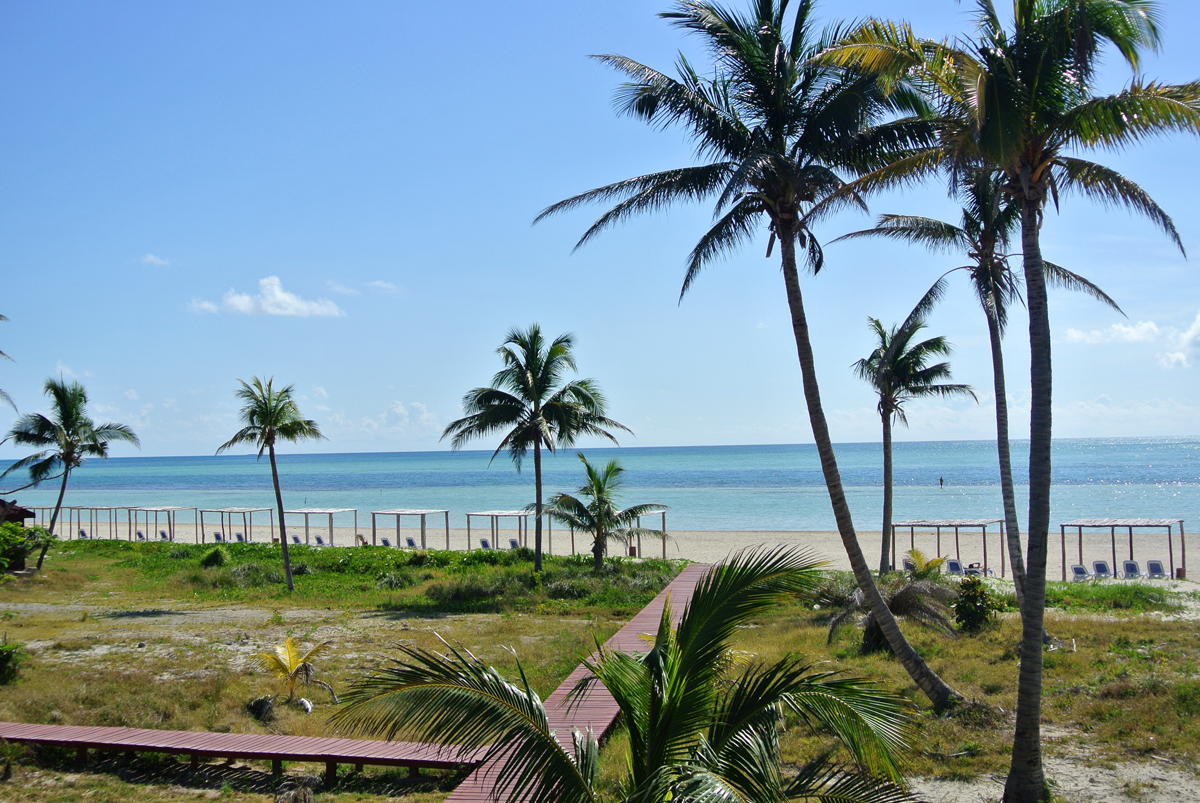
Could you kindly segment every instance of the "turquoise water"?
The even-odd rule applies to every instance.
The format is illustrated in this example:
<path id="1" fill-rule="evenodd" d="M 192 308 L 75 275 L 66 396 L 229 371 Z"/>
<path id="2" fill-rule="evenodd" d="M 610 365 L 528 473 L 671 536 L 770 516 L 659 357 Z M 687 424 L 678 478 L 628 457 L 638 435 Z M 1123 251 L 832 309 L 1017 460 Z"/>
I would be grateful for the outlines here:
<path id="1" fill-rule="evenodd" d="M 656 503 L 669 505 L 668 528 L 675 530 L 835 530 L 815 448 L 807 445 L 587 449 L 593 464 L 617 457 L 627 470 L 619 504 Z M 362 523 L 370 511 L 394 508 L 449 508 L 452 527 L 464 527 L 463 512 L 521 508 L 533 499 L 532 460 L 518 473 L 503 453 L 489 465 L 490 451 L 278 455 L 286 507 L 357 508 Z M 1200 438 L 1067 439 L 1055 442 L 1052 522 L 1087 517 L 1169 517 L 1195 521 L 1200 513 Z M 65 504 L 80 506 L 273 507 L 269 465 L 252 455 L 125 458 L 89 462 L 72 474 Z M 995 445 L 989 441 L 903 442 L 895 444 L 895 518 L 1000 518 L 1002 514 Z M 841 444 L 835 448 L 857 527 L 879 527 L 881 520 L 881 448 L 879 444 Z M 583 471 L 572 453 L 562 452 L 543 461 L 546 493 L 575 490 Z M 1013 443 L 1020 516 L 1024 520 L 1027 443 Z M 57 490 L 54 484 L 16 494 L 22 505 L 53 505 Z M 0 491 L 20 484 L 14 475 L 0 484 Z"/>

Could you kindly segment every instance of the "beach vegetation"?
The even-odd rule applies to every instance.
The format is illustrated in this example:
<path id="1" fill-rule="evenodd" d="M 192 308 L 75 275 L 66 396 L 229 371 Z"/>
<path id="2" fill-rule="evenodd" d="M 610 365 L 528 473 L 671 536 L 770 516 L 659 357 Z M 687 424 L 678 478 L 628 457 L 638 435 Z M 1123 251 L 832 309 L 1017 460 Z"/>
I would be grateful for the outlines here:
<path id="1" fill-rule="evenodd" d="M 958 595 L 956 591 L 936 579 L 913 579 L 903 573 L 893 572 L 881 578 L 880 589 L 892 614 L 914 622 L 949 637 L 956 635 L 951 617 L 953 612 L 950 606 Z M 830 620 L 827 643 L 832 644 L 839 629 L 857 617 L 863 634 L 861 648 L 864 653 L 890 652 L 890 644 L 884 636 L 860 589 L 856 589 L 855 593 Z"/>
<path id="2" fill-rule="evenodd" d="M 200 560 L 200 566 L 207 568 L 220 567 L 226 565 L 229 561 L 229 555 L 227 550 L 223 546 L 217 545 L 208 550 Z"/>
<path id="3" fill-rule="evenodd" d="M 616 438 L 609 430 L 618 429 L 631 433 L 627 427 L 607 417 L 607 402 L 594 378 L 565 381 L 565 372 L 577 370 L 573 352 L 574 336 L 566 333 L 548 343 L 535 322 L 524 330 L 513 328 L 497 351 L 505 366 L 493 376 L 491 387 L 474 388 L 462 400 L 465 416 L 447 425 L 441 438 L 451 437 L 452 448 L 458 450 L 472 440 L 504 432 L 503 437 L 491 459 L 506 449 L 518 472 L 528 451 L 533 451 L 535 498 L 532 507 L 535 519 L 534 571 L 541 571 L 543 559 L 542 532 L 543 516 L 542 449 L 553 453 L 557 447 L 572 447 L 579 437 L 599 436 L 616 443 Z"/>
<path id="4" fill-rule="evenodd" d="M 294 385 L 288 385 L 276 390 L 273 386 L 273 377 L 263 383 L 257 376 L 248 383 L 239 379 L 241 387 L 234 395 L 243 403 L 238 415 L 243 427 L 216 450 L 218 455 L 238 445 L 250 445 L 258 447 L 258 459 L 263 456 L 264 451 L 268 453 L 277 508 L 285 582 L 289 592 L 295 589 L 285 521 L 285 511 L 280 486 L 275 447 L 278 441 L 295 442 L 325 439 L 315 421 L 304 419 L 293 397 Z"/>
<path id="5" fill-rule="evenodd" d="M 665 611 L 651 645 L 643 655 L 601 649 L 586 662 L 593 674 L 574 688 L 576 699 L 600 684 L 612 695 L 621 711 L 626 743 L 626 771 L 613 790 L 624 800 L 818 798 L 881 803 L 902 799 L 900 765 L 908 745 L 907 707 L 903 698 L 866 679 L 820 670 L 789 653 L 773 663 L 748 663 L 734 669 L 725 656 L 740 624 L 812 587 L 819 564 L 800 552 L 782 549 L 744 551 L 717 565 L 697 587 L 676 628 Z M 491 755 L 508 757 L 497 783 L 510 800 L 598 801 L 604 794 L 597 782 L 600 748 L 596 733 L 575 733 L 572 750 L 564 747 L 549 729 L 544 705 L 525 678 L 519 660 L 514 680 L 472 654 L 445 643 L 440 651 L 401 646 L 397 656 L 351 686 L 346 705 L 331 717 L 333 727 L 347 733 L 489 749 Z M 778 730 L 790 719 L 832 736 L 855 758 L 853 766 L 836 765 L 827 753 L 784 775 Z M 726 670 L 734 674 L 728 687 L 720 684 Z"/>
<path id="6" fill-rule="evenodd" d="M 865 206 L 860 196 L 841 193 L 847 178 L 888 164 L 896 151 L 933 144 L 934 125 L 922 118 L 928 107 L 901 80 L 884 87 L 871 73 L 824 64 L 814 59 L 837 43 L 842 31 L 834 25 L 822 32 L 817 29 L 812 0 L 794 3 L 760 0 L 743 12 L 707 2 L 680 2 L 660 17 L 700 40 L 712 59 L 712 76 L 703 76 L 681 55 L 678 79 L 622 55 L 601 55 L 598 60 L 630 78 L 617 91 L 617 111 L 661 128 L 682 125 L 706 163 L 643 175 L 590 190 L 549 206 L 537 220 L 595 203 L 614 203 L 580 238 L 577 249 L 603 231 L 638 214 L 664 210 L 676 204 L 713 199 L 716 223 L 701 236 L 689 255 L 680 298 L 688 292 L 702 271 L 760 234 L 768 234 L 767 258 L 778 244 L 783 283 L 802 376 L 805 404 L 839 533 L 858 584 L 897 657 L 925 693 L 940 707 L 950 706 L 958 695 L 912 648 L 890 612 L 862 552 L 847 501 L 822 404 L 800 278 L 801 266 L 815 275 L 825 267 L 824 251 L 812 226 L 832 211 Z"/>
<path id="7" fill-rule="evenodd" d="M 61 484 L 48 527 L 49 533 L 54 533 L 71 472 L 80 467 L 89 458 L 107 458 L 109 442 L 125 442 L 141 447 L 136 434 L 127 425 L 116 423 L 96 424 L 87 412 L 88 397 L 85 389 L 80 382 L 49 378 L 44 385 L 44 391 L 52 403 L 49 416 L 38 413 L 22 414 L 3 440 L 11 440 L 14 445 L 38 448 L 37 452 L 14 462 L 0 475 L 0 479 L 13 471 L 26 470 L 33 485 L 61 476 Z M 47 539 L 40 550 L 36 568 L 40 571 L 51 542 Z"/>
<path id="8" fill-rule="evenodd" d="M 1061 195 L 1074 193 L 1146 215 L 1181 249 L 1180 237 L 1170 218 L 1140 186 L 1109 168 L 1071 154 L 1098 148 L 1119 148 L 1173 132 L 1200 133 L 1200 82 L 1172 85 L 1145 80 L 1138 72 L 1142 54 L 1159 46 L 1158 4 L 1149 0 L 1014 0 L 1014 14 L 1009 28 L 990 2 L 980 2 L 974 37 L 954 42 L 921 40 L 905 25 L 871 19 L 846 37 L 837 49 L 823 55 L 823 61 L 879 73 L 883 79 L 926 91 L 938 113 L 939 137 L 930 148 L 918 148 L 861 180 L 858 190 L 930 177 L 947 168 L 954 171 L 978 167 L 1001 175 L 1005 192 L 1019 208 L 1031 365 L 1029 505 L 1023 640 L 1016 736 L 1004 796 L 1007 803 L 1033 803 L 1049 796 L 1043 768 L 1040 728 L 1047 544 L 1050 524 L 1052 369 L 1046 271 L 1039 237 L 1048 202 L 1057 206 Z M 1116 49 L 1135 74 L 1123 91 L 1107 96 L 1095 95 L 1099 54 L 1106 44 Z"/>
<path id="9" fill-rule="evenodd" d="M 921 550 L 914 548 L 904 554 L 912 564 L 904 571 L 911 581 L 929 580 L 940 580 L 945 563 L 947 559 L 943 557 L 927 557 Z"/>
<path id="10" fill-rule="evenodd" d="M 302 682 L 306 685 L 316 685 L 328 691 L 334 704 L 338 704 L 338 697 L 332 686 L 316 677 L 317 670 L 313 660 L 330 652 L 334 644 L 333 640 L 325 640 L 302 652 L 294 638 L 289 636 L 271 652 L 257 653 L 252 660 L 254 665 L 286 683 L 288 690 L 288 703 L 294 699 L 297 682 Z"/>
<path id="11" fill-rule="evenodd" d="M 23 526 L 14 522 L 0 523 L 0 570 L 11 569 L 24 569 L 27 556 L 55 540 L 49 530 L 40 526 Z"/>
<path id="12" fill-rule="evenodd" d="M 949 604 L 954 609 L 955 620 L 962 631 L 974 634 L 992 622 L 996 613 L 1006 608 L 1005 604 L 993 595 L 988 585 L 980 577 L 966 576 L 960 581 L 957 598 Z"/>
<path id="13" fill-rule="evenodd" d="M 0 686 L 13 682 L 18 676 L 21 663 L 26 661 L 29 657 L 24 644 L 18 643 L 8 643 L 5 634 L 4 643 L 0 644 Z"/>
<path id="14" fill-rule="evenodd" d="M 913 343 L 918 332 L 925 328 L 924 317 L 927 312 L 927 295 L 900 325 L 887 328 L 876 318 L 867 318 L 876 345 L 868 356 L 857 361 L 853 366 L 854 373 L 872 387 L 878 398 L 877 409 L 882 421 L 883 483 L 882 548 L 879 569 L 880 577 L 892 568 L 892 548 L 893 467 L 892 428 L 896 422 L 907 426 L 905 403 L 912 399 L 943 398 L 965 395 L 977 398 L 969 385 L 949 383 L 951 373 L 948 361 L 929 364 L 932 359 L 949 355 L 952 349 L 945 337 L 939 336 Z"/>
<path id="15" fill-rule="evenodd" d="M 602 570 L 609 540 L 615 540 L 625 546 L 640 537 L 666 538 L 666 532 L 639 527 L 637 523 L 639 517 L 667 510 L 666 506 L 655 504 L 641 504 L 622 509 L 617 508 L 614 496 L 621 486 L 624 469 L 616 459 L 612 459 L 602 468 L 592 465 L 583 453 L 577 453 L 585 472 L 585 482 L 578 490 L 579 497 L 561 491 L 550 498 L 547 512 L 552 518 L 567 526 L 592 535 L 593 568 L 598 573 Z"/>

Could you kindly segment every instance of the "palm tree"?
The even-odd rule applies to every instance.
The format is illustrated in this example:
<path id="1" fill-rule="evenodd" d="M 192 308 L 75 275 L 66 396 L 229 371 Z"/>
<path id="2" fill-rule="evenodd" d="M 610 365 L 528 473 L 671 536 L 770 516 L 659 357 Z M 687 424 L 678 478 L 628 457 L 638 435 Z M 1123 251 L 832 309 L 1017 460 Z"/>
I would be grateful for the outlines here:
<path id="1" fill-rule="evenodd" d="M 551 517 L 568 526 L 591 534 L 593 538 L 592 550 L 595 572 L 601 572 L 608 540 L 615 539 L 627 544 L 631 539 L 644 535 L 665 537 L 665 533 L 636 526 L 637 519 L 642 516 L 666 510 L 667 506 L 656 504 L 641 504 L 618 510 L 613 499 L 614 492 L 621 486 L 621 476 L 625 470 L 616 459 L 611 459 L 603 469 L 591 465 L 583 454 L 579 452 L 578 457 L 583 464 L 587 481 L 577 491 L 583 499 L 564 493 L 558 493 L 551 497 L 546 511 Z"/>
<path id="2" fill-rule="evenodd" d="M 675 630 L 667 606 L 647 654 L 633 655 L 602 649 L 588 662 L 593 675 L 574 690 L 577 694 L 600 682 L 615 698 L 629 734 L 628 773 L 618 793 L 623 800 L 779 800 L 812 797 L 849 803 L 882 803 L 909 799 L 898 787 L 897 757 L 906 746 L 908 727 L 904 701 L 870 681 L 816 671 L 791 654 L 771 664 L 751 663 L 726 682 L 728 646 L 739 624 L 813 587 L 819 564 L 800 552 L 780 549 L 739 552 L 701 579 Z M 447 646 L 446 654 L 400 646 L 400 657 L 352 686 L 345 698 L 349 704 L 331 718 L 336 727 L 352 733 L 488 749 L 488 758 L 505 758 L 505 767 L 494 780 L 497 800 L 538 802 L 597 803 L 602 797 L 597 781 L 598 734 L 574 732 L 573 750 L 565 749 L 548 727 L 546 710 L 518 664 L 519 680 L 511 681 L 467 652 Z M 844 769 L 822 756 L 787 779 L 782 772 L 778 734 L 786 713 L 832 732 L 874 778 Z"/>
<path id="3" fill-rule="evenodd" d="M 268 379 L 265 385 L 255 376 L 249 383 L 239 379 L 241 387 L 234 395 L 244 403 L 238 415 L 243 426 L 232 438 L 217 449 L 216 454 L 221 454 L 236 445 L 249 444 L 258 447 L 258 459 L 262 457 L 264 451 L 268 452 L 280 526 L 280 537 L 287 590 L 294 591 L 294 584 L 285 524 L 285 516 L 276 458 L 275 445 L 278 440 L 295 443 L 305 440 L 325 439 L 316 423 L 303 417 L 292 395 L 295 386 L 288 385 L 278 390 L 273 389 L 273 377 Z"/>
<path id="4" fill-rule="evenodd" d="M 1041 755 L 1040 727 L 1045 574 L 1050 512 L 1052 409 L 1051 343 L 1045 269 L 1039 242 L 1046 203 L 1069 191 L 1145 214 L 1183 249 L 1171 219 L 1140 186 L 1106 166 L 1065 154 L 1098 148 L 1121 148 L 1151 136 L 1181 131 L 1200 133 L 1200 81 L 1175 86 L 1147 81 L 1136 75 L 1142 52 L 1159 47 L 1158 4 L 1150 0 L 1014 0 L 1012 29 L 1007 31 L 991 0 L 979 0 L 975 39 L 959 44 L 919 40 L 906 25 L 874 21 L 865 24 L 825 59 L 924 86 L 939 107 L 940 139 L 933 149 L 916 150 L 872 176 L 861 188 L 916 179 L 947 166 L 953 171 L 980 165 L 1003 176 L 1005 191 L 1020 210 L 1023 269 L 1029 315 L 1031 394 L 1028 541 L 1017 715 L 1011 766 L 1004 793 L 1007 803 L 1041 801 L 1047 794 Z M 1116 95 L 1094 95 L 1098 54 L 1105 43 L 1114 46 L 1136 74 L 1127 87 Z"/>
<path id="5" fill-rule="evenodd" d="M 867 127 L 893 109 L 915 109 L 911 96 L 900 90 L 887 98 L 872 76 L 819 65 L 812 60 L 836 42 L 838 31 L 814 35 L 813 0 L 800 0 L 788 31 L 788 0 L 756 0 L 747 16 L 704 2 L 682 2 L 663 18 L 703 39 L 714 59 L 715 77 L 705 80 L 681 56 L 679 80 L 623 56 L 609 55 L 598 58 L 633 79 L 618 91 L 620 110 L 657 126 L 685 124 L 696 143 L 698 155 L 713 158 L 709 163 L 640 176 L 589 191 L 547 207 L 537 220 L 595 201 L 618 201 L 585 232 L 578 245 L 636 213 L 663 209 L 674 203 L 715 197 L 716 222 L 690 253 L 680 297 L 686 293 L 703 268 L 752 238 L 764 221 L 770 234 L 767 257 L 778 241 L 784 282 L 803 381 L 805 402 L 838 529 L 856 578 L 900 662 L 934 704 L 943 708 L 958 696 L 908 644 L 880 594 L 857 539 L 822 406 L 799 276 L 797 248 L 808 268 L 815 273 L 824 265 L 823 249 L 811 229 L 813 205 L 845 186 L 838 170 L 861 170 L 884 164 L 894 147 L 924 145 L 930 129 L 923 121 L 908 119 Z M 855 195 L 840 195 L 822 207 L 826 211 L 863 203 Z"/>
<path id="6" fill-rule="evenodd" d="M 0 388 L 0 401 L 5 403 L 17 410 L 15 403 L 9 394 Z M 12 361 L 11 357 L 2 351 L 0 351 L 0 358 L 6 359 Z M 0 313 L 0 321 L 8 321 L 8 318 Z"/>
<path id="7" fill-rule="evenodd" d="M 976 398 L 973 389 L 968 385 L 944 383 L 951 375 L 949 364 L 945 362 L 928 365 L 930 358 L 950 355 L 952 348 L 943 336 L 939 336 L 916 343 L 912 342 L 917 333 L 925 327 L 922 317 L 915 313 L 902 324 L 888 329 L 876 318 L 867 319 L 877 344 L 869 356 L 859 360 L 853 366 L 856 375 L 872 386 L 879 398 L 877 408 L 882 420 L 883 478 L 883 505 L 882 550 L 879 573 L 882 577 L 890 568 L 893 490 L 892 459 L 892 426 L 895 421 L 908 426 L 904 405 L 909 399 L 966 395 Z"/>
<path id="8" fill-rule="evenodd" d="M 507 430 L 491 459 L 506 449 L 519 472 L 524 458 L 532 447 L 535 487 L 535 572 L 542 569 L 542 448 L 554 453 L 557 447 L 571 447 L 580 436 L 602 436 L 616 444 L 616 439 L 606 428 L 632 431 L 606 416 L 607 402 L 594 379 L 563 381 L 566 370 L 578 370 L 572 352 L 574 336 L 566 333 L 547 344 L 538 325 L 534 323 L 525 330 L 512 329 L 497 352 L 506 366 L 493 376 L 491 387 L 475 388 L 464 396 L 462 403 L 466 416 L 451 423 L 445 429 L 441 438 L 452 436 L 452 448 L 458 450 L 471 440 Z"/>
<path id="9" fill-rule="evenodd" d="M 957 271 L 965 271 L 987 320 L 992 359 L 998 455 L 1006 537 L 1019 609 L 1024 598 L 1025 573 L 1016 506 L 1009 435 L 1007 396 L 1002 344 L 1011 305 L 1021 300 L 1020 279 L 1009 264 L 1009 247 L 1019 223 L 1019 208 L 1003 191 L 1004 180 L 999 174 L 982 169 L 964 170 L 952 188 L 963 204 L 960 223 L 954 224 L 926 217 L 907 215 L 881 215 L 875 227 L 841 236 L 837 241 L 865 237 L 882 237 L 924 246 L 933 252 L 965 253 L 971 263 L 952 269 L 935 283 L 928 293 L 931 303 L 942 297 L 945 275 Z M 1085 292 L 1123 314 L 1116 302 L 1088 279 L 1047 261 L 1044 268 L 1048 285 Z"/>
<path id="10" fill-rule="evenodd" d="M 70 474 L 88 458 L 107 458 L 109 443 L 115 441 L 131 443 L 140 448 L 140 443 L 135 433 L 127 425 L 116 423 L 95 424 L 86 409 L 88 398 L 85 388 L 77 381 L 49 378 L 44 385 L 44 391 L 51 399 L 50 417 L 40 414 L 26 414 L 20 417 L 4 439 L 21 446 L 32 446 L 41 450 L 10 465 L 0 477 L 19 469 L 28 468 L 30 478 L 34 485 L 50 478 L 55 471 L 61 471 L 61 486 L 48 528 L 52 535 L 62 506 Z M 40 552 L 36 568 L 40 570 L 51 541 L 47 539 Z"/>
<path id="11" fill-rule="evenodd" d="M 251 658 L 251 662 L 265 671 L 286 682 L 289 690 L 288 702 L 294 699 L 297 682 L 320 686 L 330 693 L 334 705 L 339 703 L 336 693 L 331 685 L 316 678 L 316 669 L 313 660 L 331 650 L 334 642 L 330 640 L 323 641 L 302 654 L 293 637 L 289 636 L 271 652 L 257 654 Z"/>

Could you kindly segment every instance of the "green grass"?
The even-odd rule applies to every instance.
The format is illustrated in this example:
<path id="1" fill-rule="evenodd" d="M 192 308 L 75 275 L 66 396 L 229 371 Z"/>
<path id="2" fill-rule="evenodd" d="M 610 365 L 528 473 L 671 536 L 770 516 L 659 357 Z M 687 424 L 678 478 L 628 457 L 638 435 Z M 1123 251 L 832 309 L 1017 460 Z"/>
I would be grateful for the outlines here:
<path id="1" fill-rule="evenodd" d="M 1081 612 L 1120 612 L 1143 613 L 1155 611 L 1166 612 L 1178 610 L 1182 604 L 1174 599 L 1161 588 L 1142 583 L 1108 583 L 1101 581 L 1084 583 L 1047 583 L 1046 594 L 1046 607 Z"/>

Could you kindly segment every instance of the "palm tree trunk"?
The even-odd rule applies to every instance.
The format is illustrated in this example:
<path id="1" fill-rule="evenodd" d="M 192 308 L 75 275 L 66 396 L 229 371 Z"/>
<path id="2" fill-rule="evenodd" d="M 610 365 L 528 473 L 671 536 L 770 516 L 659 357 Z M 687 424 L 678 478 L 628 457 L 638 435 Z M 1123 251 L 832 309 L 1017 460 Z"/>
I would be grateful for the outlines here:
<path id="1" fill-rule="evenodd" d="M 908 643 L 876 585 L 856 536 L 821 403 L 808 327 L 804 310 L 795 257 L 795 232 L 784 232 L 779 237 L 785 284 L 802 374 L 805 398 L 815 441 L 838 529 L 858 586 L 863 592 L 870 610 L 897 658 L 918 686 L 939 710 L 947 707 L 960 698 L 924 661 Z"/>
<path id="2" fill-rule="evenodd" d="M 602 571 L 604 555 L 607 543 L 607 538 L 597 534 L 594 537 L 592 550 L 594 559 L 593 564 L 594 572 L 598 574 Z"/>
<path id="3" fill-rule="evenodd" d="M 268 448 L 274 489 L 279 516 L 280 526 L 280 539 L 286 584 L 288 591 L 295 591 L 285 524 L 284 508 L 278 474 L 275 452 L 272 443 Z"/>
<path id="4" fill-rule="evenodd" d="M 879 572 L 880 576 L 886 573 L 891 566 L 890 556 L 893 497 L 892 435 L 891 416 L 887 411 L 881 413 L 883 429 L 883 514 L 882 537 L 882 553 Z"/>
<path id="5" fill-rule="evenodd" d="M 1021 548 L 1020 533 L 1015 500 L 1015 490 L 1012 473 L 1009 434 L 1007 401 L 1000 326 L 994 310 L 985 309 L 989 330 L 991 348 L 996 412 L 997 445 L 1007 546 L 1012 570 L 1015 590 L 1019 611 L 1023 605 L 1025 581 L 1025 569 Z"/>
<path id="6" fill-rule="evenodd" d="M 540 441 L 535 438 L 534 443 L 535 500 L 535 562 L 534 571 L 539 573 L 542 569 L 542 483 L 541 460 Z"/>
<path id="7" fill-rule="evenodd" d="M 49 532 L 53 535 L 56 523 L 59 516 L 67 485 L 70 470 L 69 467 L 64 467 L 63 477 L 55 507 L 50 520 Z M 40 571 L 52 539 L 47 539 L 42 548 L 36 566 L 36 570 Z"/>
<path id="8" fill-rule="evenodd" d="M 1040 730 L 1043 660 L 1043 641 L 1047 547 L 1049 524 L 1051 474 L 1052 392 L 1051 348 L 1046 287 L 1038 231 L 1039 205 L 1036 200 L 1022 198 L 1022 228 L 1023 258 L 1029 316 L 1031 383 L 1028 554 L 1022 629 L 1016 722 L 1011 762 L 1003 799 L 1005 803 L 1038 803 L 1048 798 L 1041 751 Z"/>

